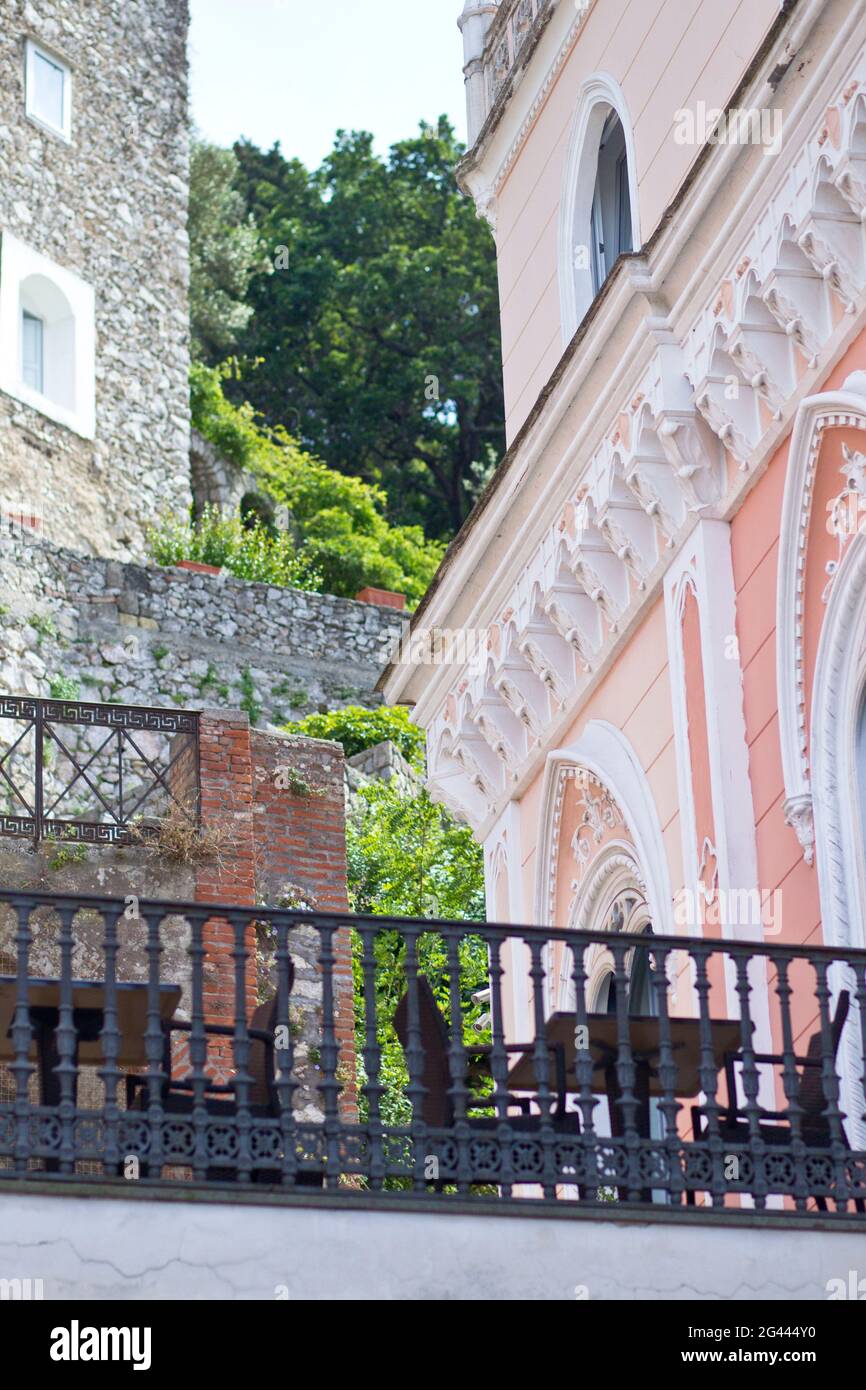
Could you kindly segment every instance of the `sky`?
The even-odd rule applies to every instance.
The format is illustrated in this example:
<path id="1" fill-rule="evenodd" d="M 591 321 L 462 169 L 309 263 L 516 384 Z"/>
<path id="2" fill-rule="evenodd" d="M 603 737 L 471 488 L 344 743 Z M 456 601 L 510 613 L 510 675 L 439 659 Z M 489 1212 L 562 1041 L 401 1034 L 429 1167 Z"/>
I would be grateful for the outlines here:
<path id="1" fill-rule="evenodd" d="M 463 0 L 191 0 L 192 111 L 196 126 L 207 139 L 226 146 L 243 134 L 265 149 L 279 139 L 285 155 L 300 157 L 308 167 L 317 167 L 332 145 L 334 133 L 339 127 L 372 130 L 378 151 L 385 153 L 392 142 L 415 134 L 420 119 L 434 120 L 443 112 L 450 117 L 462 141 L 466 135 L 462 66 L 462 40 L 456 22 Z"/>

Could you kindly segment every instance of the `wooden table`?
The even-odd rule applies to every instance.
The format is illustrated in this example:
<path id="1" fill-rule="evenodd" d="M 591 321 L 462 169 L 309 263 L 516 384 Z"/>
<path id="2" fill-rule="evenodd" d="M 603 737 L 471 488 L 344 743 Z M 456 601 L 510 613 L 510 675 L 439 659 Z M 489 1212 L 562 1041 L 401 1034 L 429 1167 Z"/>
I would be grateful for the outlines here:
<path id="1" fill-rule="evenodd" d="M 664 1090 L 657 1066 L 661 1047 L 658 1017 L 633 1016 L 628 1021 L 630 1048 L 635 1067 L 634 1093 L 638 1101 L 637 1126 L 642 1137 L 650 1137 L 650 1098 L 664 1096 Z M 590 1014 L 585 1017 L 588 1030 L 588 1048 L 594 1070 L 604 1074 L 592 1088 L 594 1093 L 608 1095 L 612 1134 L 617 1135 L 623 1131 L 620 1104 L 621 1095 L 616 1066 L 618 1047 L 618 1021 L 614 1015 Z M 554 1013 L 547 1021 L 544 1037 L 550 1053 L 549 1085 L 554 1094 L 580 1091 L 576 1073 L 577 1049 L 574 1034 L 579 1021 L 574 1013 Z M 669 1031 L 674 1062 L 678 1070 L 672 1092 L 677 1097 L 696 1096 L 702 1089 L 700 1075 L 701 1053 L 701 1022 L 696 1018 L 669 1017 Z M 723 1069 L 726 1053 L 739 1052 L 741 1045 L 741 1026 L 738 1020 L 712 1019 L 710 1025 L 714 1062 L 717 1071 Z M 533 1047 L 521 1045 L 522 1056 L 509 1072 L 508 1084 L 511 1091 L 538 1091 Z"/>
<path id="2" fill-rule="evenodd" d="M 56 1031 L 60 1017 L 61 983 L 58 979 L 28 978 L 28 1005 L 32 1030 L 31 1055 L 39 1064 L 42 1105 L 58 1105 L 60 1100 L 59 1080 L 54 1072 L 59 1060 L 56 1045 Z M 105 982 L 73 980 L 71 986 L 75 1038 L 74 1065 L 100 1065 L 104 1060 L 100 1034 L 103 1028 L 107 992 Z M 148 986 L 145 982 L 118 982 L 115 987 L 118 1040 L 118 1065 L 122 1067 L 140 1067 L 147 1064 L 144 1034 L 147 1026 Z M 0 1063 L 14 1061 L 16 1056 L 12 1032 L 16 1010 L 18 985 L 15 977 L 0 976 Z M 159 1011 L 162 1022 L 172 1019 L 183 993 L 178 985 L 160 984 L 159 989 Z"/>

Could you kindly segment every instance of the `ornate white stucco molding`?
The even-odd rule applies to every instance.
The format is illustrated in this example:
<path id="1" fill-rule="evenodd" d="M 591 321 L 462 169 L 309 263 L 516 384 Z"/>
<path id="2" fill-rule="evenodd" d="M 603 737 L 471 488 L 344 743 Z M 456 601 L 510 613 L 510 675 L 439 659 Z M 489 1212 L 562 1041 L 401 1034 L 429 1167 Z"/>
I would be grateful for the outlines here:
<path id="1" fill-rule="evenodd" d="M 810 769 L 804 634 L 806 563 L 817 464 L 826 429 L 844 427 L 866 431 L 866 373 L 856 373 L 847 379 L 842 392 L 825 392 L 805 399 L 799 407 L 790 443 L 782 511 L 777 584 L 777 653 L 779 728 L 785 795 L 784 811 L 786 822 L 795 830 L 807 863 L 813 864 L 815 836 Z"/>
<path id="2" fill-rule="evenodd" d="M 728 270 L 677 338 L 668 323 L 648 322 L 649 354 L 592 446 L 569 471 L 570 490 L 538 544 L 518 558 L 521 537 L 515 536 L 510 593 L 486 619 L 490 648 L 488 661 L 460 670 L 427 723 L 430 787 L 477 828 L 489 823 L 537 759 L 547 730 L 579 704 L 650 597 L 655 595 L 674 555 L 700 515 L 723 516 L 733 508 L 758 458 L 767 459 L 781 437 L 780 413 L 790 420 L 808 363 L 817 371 L 866 311 L 866 156 L 866 55 L 858 55 L 837 95 L 798 149 L 784 150 L 784 173 L 732 245 Z M 811 839 L 803 758 L 804 737 L 796 676 L 798 630 L 796 546 L 785 569 L 791 602 L 781 608 L 787 683 L 779 698 L 789 702 L 783 713 L 787 811 L 808 850 Z M 803 452 L 803 406 L 794 449 L 806 474 L 810 443 Z M 866 411 L 866 401 L 848 396 L 839 407 L 856 417 Z M 801 534 L 799 517 L 784 524 L 788 537 Z"/>
<path id="3" fill-rule="evenodd" d="M 571 746 L 550 752 L 546 761 L 540 806 L 540 826 L 534 922 L 550 925 L 553 918 L 563 800 L 567 788 L 577 769 L 584 769 L 609 793 L 628 829 L 631 844 L 620 848 L 636 863 L 639 880 L 644 886 L 653 920 L 667 929 L 672 900 L 668 867 L 662 834 L 651 789 L 633 749 L 624 734 L 606 721 L 595 720 L 589 723 L 580 738 Z"/>

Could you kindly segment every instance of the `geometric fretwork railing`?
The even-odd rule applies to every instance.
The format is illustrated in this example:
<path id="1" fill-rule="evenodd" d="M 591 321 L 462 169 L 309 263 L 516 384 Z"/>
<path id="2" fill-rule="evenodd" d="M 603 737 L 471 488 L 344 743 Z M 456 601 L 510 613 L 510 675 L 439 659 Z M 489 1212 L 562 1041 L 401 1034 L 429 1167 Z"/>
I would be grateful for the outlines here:
<path id="1" fill-rule="evenodd" d="M 0 892 L 0 1181 L 64 1179 L 121 1183 L 133 1175 L 155 1184 L 251 1184 L 352 1198 L 474 1203 L 481 1209 L 515 1201 L 623 1211 L 662 1205 L 672 1220 L 699 1205 L 709 1220 L 725 1220 L 748 1205 L 781 1222 L 808 1211 L 866 1222 L 866 951 L 744 941 L 347 916 L 142 900 L 132 921 L 126 901 Z"/>
<path id="2" fill-rule="evenodd" d="M 126 844 L 133 821 L 144 834 L 172 808 L 194 821 L 198 818 L 198 714 L 182 711 L 54 699 L 0 696 L 0 834 L 33 840 L 60 839 L 90 843 Z"/>

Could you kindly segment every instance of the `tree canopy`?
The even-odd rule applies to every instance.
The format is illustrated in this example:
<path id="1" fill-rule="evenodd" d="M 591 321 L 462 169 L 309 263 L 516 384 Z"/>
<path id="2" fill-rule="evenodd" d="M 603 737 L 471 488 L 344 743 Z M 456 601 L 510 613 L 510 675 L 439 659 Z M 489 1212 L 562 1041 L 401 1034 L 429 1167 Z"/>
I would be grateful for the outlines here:
<path id="1" fill-rule="evenodd" d="M 234 148 L 239 170 L 235 185 L 268 248 L 269 267 L 252 275 L 245 301 L 253 311 L 239 335 L 240 379 L 228 388 L 236 403 L 247 399 L 271 425 L 282 425 L 332 467 L 383 487 L 391 520 L 423 526 L 428 535 L 447 538 L 458 528 L 503 451 L 503 411 L 495 249 L 490 231 L 455 185 L 455 165 L 463 152 L 447 119 L 421 125 L 418 135 L 394 145 L 385 161 L 375 154 L 370 134 L 342 131 L 320 169 L 310 172 L 297 159 L 287 159 L 277 144 L 267 153 L 242 140 Z M 215 348 L 205 357 L 213 366 L 221 351 Z"/>
<path id="2" fill-rule="evenodd" d="M 218 360 L 235 345 L 240 332 L 247 326 L 254 309 L 245 299 L 253 273 L 267 270 L 259 231 L 236 185 L 240 170 L 234 152 L 194 139 L 190 153 L 189 237 L 190 241 L 190 319 L 193 356 Z"/>

